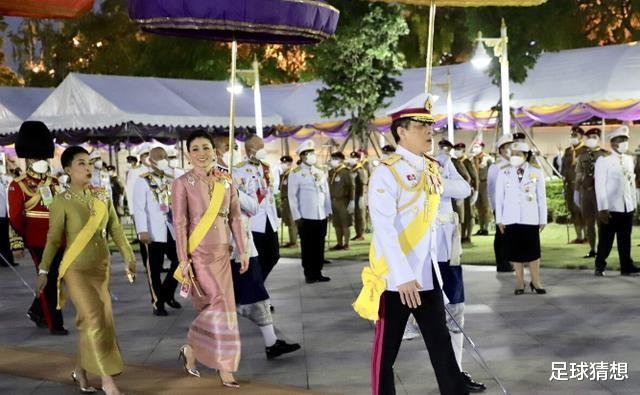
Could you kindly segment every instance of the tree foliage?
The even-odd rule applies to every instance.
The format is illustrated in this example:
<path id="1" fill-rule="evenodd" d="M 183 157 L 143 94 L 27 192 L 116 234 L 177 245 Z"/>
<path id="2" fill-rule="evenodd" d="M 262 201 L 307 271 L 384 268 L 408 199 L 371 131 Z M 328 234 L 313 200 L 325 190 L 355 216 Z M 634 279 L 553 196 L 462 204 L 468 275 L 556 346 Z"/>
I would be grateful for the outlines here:
<path id="1" fill-rule="evenodd" d="M 385 100 L 391 97 L 401 88 L 401 83 L 393 77 L 399 75 L 405 63 L 404 56 L 398 49 L 399 38 L 408 33 L 408 27 L 397 6 L 374 4 L 368 6 L 368 12 L 360 19 L 349 25 L 343 26 L 336 36 L 319 45 L 315 50 L 315 57 L 312 62 L 313 70 L 326 86 L 318 91 L 316 102 L 319 112 L 328 117 L 348 117 L 351 121 L 351 131 L 361 139 L 361 145 L 366 139 L 365 133 L 368 124 L 374 117 L 375 112 L 386 105 Z"/>

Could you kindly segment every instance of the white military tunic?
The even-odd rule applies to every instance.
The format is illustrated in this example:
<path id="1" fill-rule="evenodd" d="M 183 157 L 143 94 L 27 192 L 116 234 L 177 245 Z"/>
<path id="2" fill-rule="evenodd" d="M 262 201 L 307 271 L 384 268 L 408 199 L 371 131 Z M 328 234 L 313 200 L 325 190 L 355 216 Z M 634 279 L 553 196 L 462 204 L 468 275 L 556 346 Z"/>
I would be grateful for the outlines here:
<path id="1" fill-rule="evenodd" d="M 452 257 L 453 246 L 457 243 L 460 244 L 460 240 L 456 240 L 456 232 L 459 236 L 459 220 L 457 215 L 453 209 L 452 199 L 463 199 L 471 196 L 471 187 L 457 171 L 449 155 L 441 154 L 436 158 L 439 164 L 444 189 L 438 209 L 437 228 L 437 258 L 438 262 L 450 262 L 453 264 L 459 264 L 459 257 Z M 461 252 L 461 246 L 458 246 L 458 252 Z"/>
<path id="2" fill-rule="evenodd" d="M 140 166 L 130 169 L 127 174 L 126 178 L 125 193 L 127 198 L 127 202 L 129 213 L 133 216 L 133 201 L 135 184 L 140 176 L 150 171 L 150 168 L 145 165 L 140 165 Z"/>
<path id="3" fill-rule="evenodd" d="M 502 167 L 509 164 L 508 160 L 501 156 L 498 156 L 497 161 L 489 166 L 487 177 L 487 189 L 491 206 L 493 211 L 495 212 L 496 205 L 495 202 L 495 190 L 498 174 Z"/>
<path id="4" fill-rule="evenodd" d="M 301 219 L 320 220 L 325 219 L 332 214 L 331 201 L 327 176 L 321 169 L 303 163 L 298 167 L 289 173 L 288 180 L 288 195 L 291 212 L 294 221 Z"/>
<path id="5" fill-rule="evenodd" d="M 377 166 L 369 183 L 369 207 L 373 229 L 372 241 L 376 256 L 383 255 L 389 269 L 386 278 L 386 289 L 390 291 L 397 291 L 397 287 L 415 279 L 421 286 L 422 291 L 434 290 L 432 271 L 436 273 L 440 285 L 442 282 L 437 262 L 436 227 L 435 219 L 423 235 L 410 235 L 419 239 L 414 249 L 407 254 L 403 252 L 399 237 L 418 215 L 424 215 L 427 194 L 423 191 L 409 192 L 399 184 L 388 165 Z M 394 169 L 407 185 L 417 184 L 427 165 L 427 158 L 415 155 L 399 145 L 395 153 L 402 158 L 392 165 Z"/>
<path id="6" fill-rule="evenodd" d="M 168 241 L 167 232 L 169 231 L 175 240 L 173 225 L 169 222 L 168 217 L 171 201 L 170 194 L 171 184 L 172 180 L 166 176 L 160 177 L 154 174 L 150 174 L 152 187 L 143 174 L 137 178 L 134 187 L 132 207 L 136 231 L 139 234 L 144 232 L 148 232 L 152 242 L 164 243 Z"/>
<path id="7" fill-rule="evenodd" d="M 618 212 L 623 213 L 635 210 L 637 203 L 637 193 L 635 187 L 635 179 L 633 158 L 629 155 L 612 152 L 609 155 L 598 158 L 595 164 L 594 173 L 596 196 L 598 211 L 607 210 L 611 212 Z"/>
<path id="8" fill-rule="evenodd" d="M 259 201 L 257 210 L 251 219 L 251 231 L 261 233 L 265 233 L 266 229 L 266 221 L 268 219 L 274 232 L 278 230 L 279 222 L 275 200 L 275 187 L 278 185 L 273 183 L 277 178 L 272 174 L 268 174 L 270 182 L 268 186 L 265 177 L 265 167 L 260 163 L 253 163 L 249 160 L 240 163 L 234 168 L 233 175 L 234 179 L 238 185 L 246 185 L 255 192 L 259 192 L 262 197 L 262 201 Z"/>
<path id="9" fill-rule="evenodd" d="M 539 225 L 547 223 L 547 210 L 545 180 L 542 170 L 531 165 L 525 162 L 521 167 L 524 171 L 521 182 L 517 174 L 517 169 L 508 164 L 504 165 L 499 169 L 495 191 L 495 198 L 496 206 L 495 210 L 496 218 L 496 224 L 510 225 L 512 224 Z"/>

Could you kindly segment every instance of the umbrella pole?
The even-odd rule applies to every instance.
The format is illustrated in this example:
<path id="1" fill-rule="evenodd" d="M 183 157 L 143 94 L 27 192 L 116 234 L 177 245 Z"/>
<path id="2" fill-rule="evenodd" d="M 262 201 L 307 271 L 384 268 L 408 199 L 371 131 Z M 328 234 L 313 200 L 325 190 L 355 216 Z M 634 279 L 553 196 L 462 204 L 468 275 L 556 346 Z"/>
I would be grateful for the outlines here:
<path id="1" fill-rule="evenodd" d="M 428 37 L 427 52 L 426 65 L 425 88 L 425 92 L 428 96 L 431 92 L 432 74 L 433 52 L 434 30 L 435 26 L 436 4 L 436 0 L 431 0 L 429 14 L 429 24 Z"/>
<path id="2" fill-rule="evenodd" d="M 234 90 L 236 83 L 236 71 L 237 49 L 237 41 L 233 39 L 231 50 L 231 75 L 230 82 L 231 86 L 230 101 L 229 128 L 229 146 L 230 158 L 228 166 L 229 168 L 229 174 L 232 175 L 233 167 L 234 144 L 235 140 L 234 133 L 235 109 L 235 95 Z"/>

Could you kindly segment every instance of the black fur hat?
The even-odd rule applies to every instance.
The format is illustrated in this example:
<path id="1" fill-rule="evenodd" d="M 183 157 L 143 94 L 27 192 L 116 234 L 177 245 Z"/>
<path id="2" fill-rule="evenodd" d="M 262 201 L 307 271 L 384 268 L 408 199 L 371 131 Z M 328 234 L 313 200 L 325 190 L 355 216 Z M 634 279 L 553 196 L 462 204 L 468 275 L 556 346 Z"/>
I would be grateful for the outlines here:
<path id="1" fill-rule="evenodd" d="M 42 121 L 26 121 L 22 123 L 15 142 L 15 150 L 18 157 L 28 159 L 49 159 L 54 157 L 54 153 L 55 147 L 52 135 L 47 126 Z"/>

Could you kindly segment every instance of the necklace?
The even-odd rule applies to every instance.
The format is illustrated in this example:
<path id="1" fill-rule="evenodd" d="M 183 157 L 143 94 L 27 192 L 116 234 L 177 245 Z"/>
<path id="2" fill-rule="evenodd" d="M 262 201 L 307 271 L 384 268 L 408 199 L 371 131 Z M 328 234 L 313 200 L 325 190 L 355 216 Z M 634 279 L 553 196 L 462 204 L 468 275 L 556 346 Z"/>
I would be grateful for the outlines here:
<path id="1" fill-rule="evenodd" d="M 67 192 L 78 200 L 86 204 L 90 212 L 91 217 L 92 216 L 96 214 L 93 204 L 93 197 L 90 193 L 88 197 L 86 191 L 87 190 L 83 190 L 82 195 L 79 195 L 69 188 Z"/>

